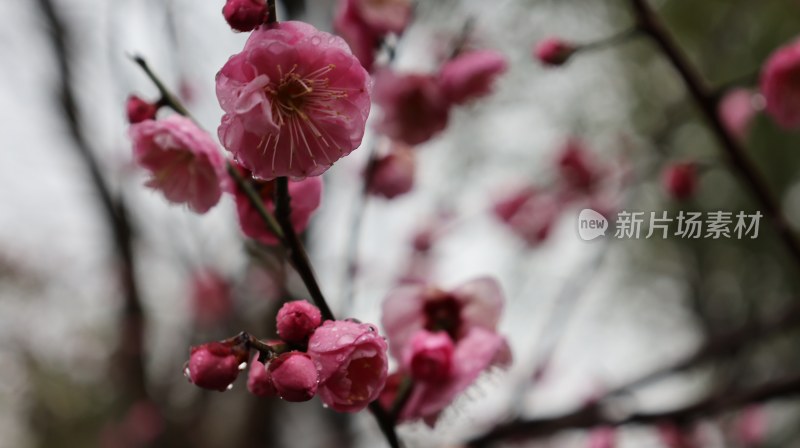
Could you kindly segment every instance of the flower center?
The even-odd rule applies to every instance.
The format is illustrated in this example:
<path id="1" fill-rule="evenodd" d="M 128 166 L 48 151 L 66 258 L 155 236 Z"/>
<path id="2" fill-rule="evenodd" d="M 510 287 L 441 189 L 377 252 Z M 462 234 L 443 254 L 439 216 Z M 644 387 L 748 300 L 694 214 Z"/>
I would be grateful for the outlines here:
<path id="1" fill-rule="evenodd" d="M 461 324 L 461 305 L 452 295 L 446 294 L 441 294 L 426 301 L 424 308 L 424 313 L 426 318 L 425 329 L 432 332 L 443 331 L 447 333 L 454 341 L 457 340 Z"/>
<path id="2" fill-rule="evenodd" d="M 330 64 L 305 75 L 298 73 L 296 64 L 285 74 L 280 66 L 278 66 L 281 77 L 277 85 L 271 84 L 264 89 L 271 100 L 273 117 L 280 127 L 297 118 L 308 121 L 310 115 L 330 110 L 329 102 L 333 100 L 348 96 L 343 90 L 330 88 L 329 78 L 325 76 L 335 68 L 335 64 Z"/>

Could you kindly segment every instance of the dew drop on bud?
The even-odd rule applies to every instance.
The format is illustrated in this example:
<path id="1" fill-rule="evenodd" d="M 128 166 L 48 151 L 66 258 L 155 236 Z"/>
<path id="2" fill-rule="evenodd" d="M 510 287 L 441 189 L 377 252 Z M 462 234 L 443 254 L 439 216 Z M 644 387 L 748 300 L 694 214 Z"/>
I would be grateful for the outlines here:
<path id="1" fill-rule="evenodd" d="M 232 390 L 233 386 L 233 383 L 229 384 L 226 388 L 227 392 L 228 391 Z"/>
<path id="2" fill-rule="evenodd" d="M 188 367 L 189 366 L 185 367 L 183 373 L 186 378 L 190 380 L 191 380 L 190 371 Z"/>
<path id="3" fill-rule="evenodd" d="M 243 362 L 238 365 L 238 369 L 241 371 L 245 370 L 246 366 L 247 368 L 247 363 L 245 362 Z"/>

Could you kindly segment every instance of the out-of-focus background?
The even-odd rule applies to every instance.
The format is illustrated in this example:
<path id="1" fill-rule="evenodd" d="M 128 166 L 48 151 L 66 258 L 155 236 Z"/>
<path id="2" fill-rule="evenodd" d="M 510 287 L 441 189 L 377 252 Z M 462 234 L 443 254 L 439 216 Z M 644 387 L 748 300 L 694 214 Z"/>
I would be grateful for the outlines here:
<path id="1" fill-rule="evenodd" d="M 323 204 L 305 237 L 322 286 L 338 314 L 379 323 L 381 300 L 404 275 L 420 275 L 447 288 L 483 274 L 498 277 L 507 297 L 500 332 L 508 337 L 515 360 L 509 369 L 488 372 L 444 413 L 434 430 L 421 423 L 402 425 L 398 431 L 409 446 L 452 446 L 515 416 L 528 418 L 565 413 L 637 377 L 675 364 L 716 338 L 778 316 L 799 299 L 796 266 L 766 220 L 756 240 L 618 239 L 581 242 L 576 233 L 577 208 L 564 212 L 547 241 L 529 248 L 491 215 L 492 201 L 509 188 L 522 183 L 547 184 L 553 177 L 555 153 L 569 137 L 580 138 L 599 159 L 625 165 L 631 179 L 618 194 L 618 208 L 641 211 L 758 211 L 747 188 L 726 166 L 723 155 L 673 69 L 646 38 L 635 39 L 579 55 L 562 68 L 545 68 L 531 57 L 533 45 L 551 34 L 586 44 L 630 29 L 632 20 L 628 1 L 556 0 L 419 0 L 413 24 L 398 43 L 396 69 L 431 72 L 471 18 L 470 45 L 502 51 L 510 65 L 491 96 L 455 112 L 446 131 L 419 149 L 414 191 L 392 201 L 369 197 L 363 209 L 355 282 L 347 280 L 354 214 L 358 211 L 368 147 L 380 138 L 369 130 L 361 148 L 326 172 Z M 246 331 L 268 337 L 276 308 L 287 297 L 306 297 L 301 283 L 275 253 L 244 241 L 229 197 L 207 215 L 197 216 L 143 186 L 145 176 L 132 163 L 123 103 L 131 91 L 153 99 L 158 93 L 129 57 L 141 54 L 213 136 L 222 113 L 214 92 L 214 76 L 229 56 L 241 50 L 247 35 L 232 33 L 221 16 L 222 0 L 54 0 L 63 25 L 77 109 L 74 115 L 117 205 L 124 204 L 131 230 L 113 226 L 76 144 L 61 102 L 62 69 L 40 1 L 6 0 L 0 4 L 0 136 L 0 447 L 168 447 L 379 446 L 384 442 L 369 414 L 343 415 L 322 408 L 317 400 L 297 405 L 247 395 L 242 379 L 226 394 L 193 388 L 181 375 L 189 345 Z M 660 0 L 651 2 L 711 87 L 741 80 L 751 87 L 766 56 L 800 32 L 800 4 L 794 0 Z M 799 371 L 798 335 L 790 329 L 767 339 L 753 333 L 694 367 L 633 390 L 616 403 L 624 412 L 677 409 L 713 392 L 744 389 Z M 748 154 L 770 182 L 793 226 L 800 226 L 799 139 L 759 115 L 746 138 Z M 694 430 L 704 446 L 800 447 L 800 409 L 789 399 L 744 408 L 759 419 L 760 445 L 746 445 L 735 435 L 743 413 L 731 412 L 703 419 Z M 679 204 L 664 195 L 658 173 L 666 163 L 692 158 L 705 166 L 697 196 Z M 199 272 L 214 272 L 233 296 L 233 306 L 198 316 L 191 288 Z M 335 1 L 289 1 L 278 4 L 280 18 L 293 17 L 330 31 Z M 654 426 L 622 426 L 617 433 L 618 447 L 666 447 Z M 539 441 L 515 441 L 520 446 L 587 446 L 587 432 L 575 429 Z M 413 236 L 429 225 L 437 226 L 435 244 L 424 260 L 413 258 Z M 131 298 L 120 236 L 129 236 L 138 301 Z M 141 314 L 143 346 L 132 346 Z"/>

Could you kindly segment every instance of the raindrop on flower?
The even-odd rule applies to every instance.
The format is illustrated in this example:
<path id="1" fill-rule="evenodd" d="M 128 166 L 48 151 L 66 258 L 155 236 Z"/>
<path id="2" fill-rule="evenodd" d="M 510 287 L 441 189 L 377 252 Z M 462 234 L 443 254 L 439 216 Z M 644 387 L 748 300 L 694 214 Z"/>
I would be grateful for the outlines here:
<path id="1" fill-rule="evenodd" d="M 238 369 L 241 371 L 245 370 L 246 366 L 247 368 L 247 363 L 245 362 L 243 362 L 238 365 Z"/>
<path id="2" fill-rule="evenodd" d="M 229 384 L 226 388 L 226 390 L 230 391 L 230 389 L 231 391 L 233 387 L 233 383 Z"/>

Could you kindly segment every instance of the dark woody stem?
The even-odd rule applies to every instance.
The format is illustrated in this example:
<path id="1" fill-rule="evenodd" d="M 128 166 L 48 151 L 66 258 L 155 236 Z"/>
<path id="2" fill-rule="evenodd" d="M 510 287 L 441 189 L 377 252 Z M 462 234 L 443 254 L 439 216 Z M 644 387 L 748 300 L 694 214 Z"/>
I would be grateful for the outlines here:
<path id="1" fill-rule="evenodd" d="M 278 23 L 277 19 L 276 0 L 267 0 L 268 11 L 268 15 L 266 23 L 270 25 Z"/>
<path id="2" fill-rule="evenodd" d="M 578 46 L 576 51 L 591 51 L 598 50 L 614 46 L 626 42 L 643 34 L 643 31 L 638 27 L 634 27 L 629 29 L 605 38 L 592 42 L 584 44 Z"/>
<path id="3" fill-rule="evenodd" d="M 158 102 L 159 105 L 167 106 L 171 108 L 176 112 L 181 115 L 191 118 L 191 116 L 188 111 L 174 95 L 170 92 L 159 78 L 155 74 L 144 59 L 140 56 L 136 55 L 137 56 L 132 56 L 132 60 L 138 65 L 139 65 L 151 81 L 152 81 L 159 91 L 161 97 Z"/>
<path id="4" fill-rule="evenodd" d="M 774 196 L 770 186 L 749 158 L 745 150 L 724 125 L 717 111 L 717 104 L 715 96 L 707 87 L 696 69 L 677 45 L 660 20 L 645 0 L 631 0 L 632 5 L 639 28 L 652 39 L 676 70 L 684 82 L 689 93 L 710 126 L 726 156 L 730 166 L 748 186 L 756 200 L 763 209 L 765 215 L 769 217 L 772 225 L 794 260 L 796 267 L 800 267 L 800 241 L 784 215 L 779 202 Z"/>
<path id="5" fill-rule="evenodd" d="M 283 243 L 284 238 L 284 234 L 275 218 L 265 207 L 259 195 L 248 180 L 243 178 L 237 169 L 228 161 L 226 167 L 229 174 L 237 185 L 245 194 L 250 202 L 271 232 Z"/>

